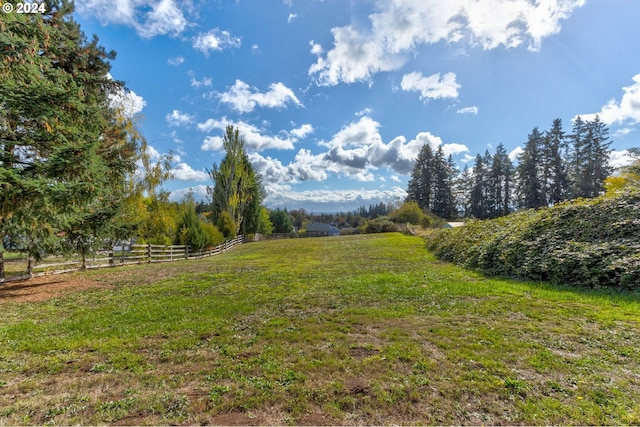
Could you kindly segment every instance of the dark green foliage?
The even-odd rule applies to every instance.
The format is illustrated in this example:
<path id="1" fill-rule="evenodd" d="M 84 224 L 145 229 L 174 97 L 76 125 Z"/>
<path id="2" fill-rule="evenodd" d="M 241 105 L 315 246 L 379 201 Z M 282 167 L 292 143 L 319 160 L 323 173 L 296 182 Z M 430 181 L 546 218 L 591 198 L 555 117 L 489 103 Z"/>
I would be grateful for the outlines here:
<path id="1" fill-rule="evenodd" d="M 225 238 L 229 239 L 233 238 L 237 235 L 236 232 L 236 226 L 234 221 L 230 214 L 226 211 L 222 211 L 218 216 L 217 221 L 217 227 Z"/>
<path id="2" fill-rule="evenodd" d="M 640 192 L 635 191 L 613 198 L 580 199 L 570 202 L 564 202 L 547 209 L 524 211 L 494 220 L 473 221 L 458 229 L 438 231 L 429 239 L 427 245 L 441 259 L 458 263 L 482 271 L 487 274 L 549 281 L 554 283 L 588 287 L 609 286 L 631 289 L 640 287 Z"/>
<path id="3" fill-rule="evenodd" d="M 408 187 L 406 201 L 415 201 L 423 211 L 430 211 L 435 215 L 445 218 L 450 218 L 456 215 L 455 201 L 453 191 L 453 184 L 456 174 L 456 169 L 452 158 L 446 159 L 441 145 L 435 153 L 429 144 L 425 144 L 421 149 L 412 172 Z"/>
<path id="4" fill-rule="evenodd" d="M 214 164 L 209 173 L 215 186 L 208 188 L 208 192 L 211 197 L 211 205 L 214 215 L 213 219 L 222 231 L 220 217 L 226 212 L 230 217 L 235 225 L 234 235 L 241 233 L 256 233 L 260 228 L 260 206 L 264 197 L 264 193 L 259 175 L 254 171 L 244 148 L 244 141 L 240 138 L 238 129 L 228 125 L 222 141 L 227 154 L 218 166 Z M 223 222 L 228 223 L 226 217 Z"/>
<path id="5" fill-rule="evenodd" d="M 273 233 L 288 233 L 293 231 L 293 226 L 289 215 L 286 210 L 277 209 L 270 212 L 269 217 L 273 227 Z"/>
<path id="6" fill-rule="evenodd" d="M 210 238 L 205 232 L 195 211 L 195 206 L 191 204 L 187 206 L 180 219 L 177 225 L 177 231 L 174 240 L 174 244 L 181 245 L 188 245 L 191 250 L 199 250 L 205 247 L 209 242 Z"/>
<path id="7" fill-rule="evenodd" d="M 93 246 L 102 244 L 106 237 L 118 238 L 131 232 L 130 224 L 119 221 L 127 180 L 135 168 L 135 161 L 138 155 L 138 142 L 128 130 L 129 122 L 110 106 L 110 96 L 124 90 L 124 86 L 108 77 L 110 61 L 115 55 L 98 45 L 97 37 L 88 41 L 71 17 L 72 4 L 65 1 L 48 1 L 45 14 L 0 14 L 0 135 L 0 234 L 5 238 L 22 241 L 31 254 L 37 257 L 44 251 L 51 251 L 66 247 L 86 254 Z"/>

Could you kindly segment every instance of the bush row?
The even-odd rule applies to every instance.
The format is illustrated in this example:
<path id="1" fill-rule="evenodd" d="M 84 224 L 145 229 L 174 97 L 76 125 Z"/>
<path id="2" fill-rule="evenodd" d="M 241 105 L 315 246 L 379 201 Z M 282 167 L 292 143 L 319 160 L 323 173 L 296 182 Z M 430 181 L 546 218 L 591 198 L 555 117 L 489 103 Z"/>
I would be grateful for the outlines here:
<path id="1" fill-rule="evenodd" d="M 593 287 L 610 286 L 628 289 L 640 289 L 640 191 L 634 191 L 615 197 L 575 200 L 559 204 L 547 209 L 524 211 L 493 220 L 471 221 L 464 226 L 450 230 L 440 230 L 428 237 L 427 246 L 440 259 L 457 263 L 483 272 L 489 275 L 498 275 L 518 278 L 549 281 L 553 283 Z"/>

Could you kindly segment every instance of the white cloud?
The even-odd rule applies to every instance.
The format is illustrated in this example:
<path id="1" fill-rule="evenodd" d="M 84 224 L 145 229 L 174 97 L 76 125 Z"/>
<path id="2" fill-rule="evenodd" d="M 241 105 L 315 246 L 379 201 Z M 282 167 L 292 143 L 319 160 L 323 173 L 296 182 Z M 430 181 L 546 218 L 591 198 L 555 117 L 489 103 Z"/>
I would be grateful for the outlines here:
<path id="1" fill-rule="evenodd" d="M 308 124 L 304 124 L 298 128 L 292 129 L 290 132 L 290 134 L 297 138 L 301 139 L 305 138 L 309 134 L 313 133 L 314 129 L 312 125 Z"/>
<path id="2" fill-rule="evenodd" d="M 457 98 L 460 86 L 456 81 L 456 75 L 453 73 L 447 73 L 442 76 L 438 73 L 425 77 L 419 72 L 412 72 L 403 76 L 401 83 L 402 90 L 407 91 L 415 91 L 420 92 L 420 99 L 426 103 L 429 99 L 452 98 Z"/>
<path id="3" fill-rule="evenodd" d="M 632 78 L 634 82 L 631 86 L 623 87 L 624 93 L 619 103 L 614 99 L 609 100 L 598 113 L 581 115 L 582 120 L 592 120 L 599 114 L 601 121 L 609 125 L 616 124 L 630 124 L 632 125 L 640 123 L 640 73 Z"/>
<path id="4" fill-rule="evenodd" d="M 211 87 L 213 83 L 212 78 L 208 77 L 205 77 L 201 80 L 197 80 L 193 71 L 191 70 L 186 74 L 188 74 L 190 78 L 190 82 L 191 86 L 197 89 L 204 86 L 205 87 Z"/>
<path id="5" fill-rule="evenodd" d="M 167 62 L 169 63 L 167 64 L 174 66 L 178 66 L 184 63 L 185 62 L 185 58 L 181 56 L 178 56 L 174 58 L 169 58 Z"/>
<path id="6" fill-rule="evenodd" d="M 317 76 L 317 83 L 321 85 L 332 85 L 362 81 L 370 81 L 373 75 L 379 72 L 396 70 L 406 63 L 408 56 L 421 45 L 444 41 L 450 43 L 463 42 L 486 49 L 493 49 L 501 46 L 513 48 L 526 44 L 531 51 L 539 50 L 543 39 L 560 31 L 560 22 L 568 18 L 574 10 L 584 4 L 585 0 L 391 0 L 374 3 L 379 6 L 376 12 L 369 15 L 370 28 L 364 28 L 353 25 L 332 28 L 333 48 L 323 56 L 323 49 L 312 42 L 312 52 L 318 56 L 316 63 L 309 68 L 309 74 Z"/>
<path id="7" fill-rule="evenodd" d="M 265 135 L 265 130 L 250 124 L 243 121 L 232 121 L 224 117 L 221 119 L 210 119 L 197 125 L 198 129 L 203 132 L 210 132 L 214 130 L 218 130 L 224 132 L 228 124 L 238 128 L 240 137 L 245 141 L 245 149 L 252 150 L 260 151 L 268 149 L 283 149 L 287 150 L 294 149 L 294 145 L 299 141 L 299 134 L 309 131 L 308 127 L 304 125 L 299 128 L 288 131 L 282 131 L 280 136 Z M 201 149 L 208 151 L 212 150 L 219 151 L 222 149 L 222 141 L 221 137 L 209 136 L 204 139 Z"/>
<path id="8" fill-rule="evenodd" d="M 247 84 L 240 80 L 236 80 L 235 84 L 231 87 L 229 91 L 219 94 L 220 101 L 229 105 L 235 110 L 241 113 L 247 113 L 253 111 L 256 107 L 277 108 L 281 108 L 285 106 L 290 102 L 299 106 L 303 106 L 292 90 L 280 82 L 271 84 L 268 92 L 262 93 L 258 92 L 256 88 L 252 88 Z"/>
<path id="9" fill-rule="evenodd" d="M 367 116 L 372 114 L 374 110 L 371 108 L 366 108 L 362 110 L 355 113 L 355 115 L 359 117 L 363 116 Z"/>
<path id="10" fill-rule="evenodd" d="M 250 154 L 251 161 L 267 182 L 274 183 L 286 182 L 293 183 L 308 181 L 324 181 L 332 174 L 343 176 L 359 181 L 375 181 L 373 171 L 379 168 L 386 168 L 398 174 L 406 175 L 410 174 L 420 149 L 426 143 L 435 148 L 441 145 L 446 156 L 470 152 L 465 145 L 453 143 L 444 145 L 440 138 L 428 132 L 421 132 L 412 140 L 408 142 L 404 136 L 398 136 L 385 145 L 379 133 L 380 124 L 368 117 L 363 117 L 359 121 L 349 124 L 336 133 L 331 140 L 318 142 L 318 146 L 327 148 L 324 152 L 313 154 L 307 149 L 299 150 L 293 161 L 286 165 L 277 160 L 254 153 Z M 212 139 L 206 143 L 212 149 L 217 148 L 222 142 Z"/>
<path id="11" fill-rule="evenodd" d="M 476 106 L 470 106 L 472 107 L 468 107 L 462 108 L 456 111 L 457 114 L 470 114 L 477 115 L 479 112 L 479 108 Z"/>
<path id="12" fill-rule="evenodd" d="M 132 118 L 143 110 L 146 105 L 146 102 L 142 96 L 137 95 L 134 91 L 123 89 L 114 94 L 109 94 L 110 106 L 114 109 L 120 111 L 124 117 Z M 109 79 L 113 79 L 110 73 L 106 74 Z"/>
<path id="13" fill-rule="evenodd" d="M 524 150 L 521 146 L 517 146 L 516 148 L 511 151 L 508 155 L 509 159 L 513 162 L 517 162 L 518 158 L 519 155 L 524 152 Z"/>
<path id="14" fill-rule="evenodd" d="M 169 198 L 170 201 L 178 202 L 182 200 L 186 195 L 191 194 L 195 201 L 204 201 L 208 200 L 207 185 L 196 185 L 196 186 L 175 190 L 170 193 Z"/>
<path id="15" fill-rule="evenodd" d="M 207 136 L 204 140 L 201 146 L 201 150 L 206 151 L 224 151 L 223 141 L 222 137 L 218 136 Z"/>
<path id="16" fill-rule="evenodd" d="M 298 15 L 294 13 L 291 13 L 288 15 L 287 22 L 290 23 L 296 19 Z"/>
<path id="17" fill-rule="evenodd" d="M 209 175 L 204 171 L 195 171 L 192 167 L 185 163 L 180 163 L 170 170 L 174 179 L 181 181 L 194 181 L 201 182 L 205 181 L 209 179 Z"/>
<path id="18" fill-rule="evenodd" d="M 201 51 L 207 56 L 209 55 L 211 51 L 220 51 L 227 48 L 236 48 L 240 46 L 241 42 L 240 38 L 231 35 L 228 31 L 224 31 L 217 28 L 205 33 L 201 33 L 193 38 L 193 45 L 194 49 Z"/>
<path id="19" fill-rule="evenodd" d="M 321 45 L 316 43 L 313 40 L 309 42 L 309 43 L 311 47 L 311 51 L 310 52 L 315 55 L 321 55 L 324 51 Z"/>
<path id="20" fill-rule="evenodd" d="M 173 110 L 172 113 L 166 115 L 166 120 L 170 126 L 183 126 L 191 123 L 194 121 L 194 117 L 186 113 L 181 112 L 178 110 Z"/>
<path id="21" fill-rule="evenodd" d="M 628 150 L 623 150 L 619 151 L 611 151 L 610 156 L 609 162 L 612 167 L 617 168 L 624 166 L 627 166 L 633 163 L 636 159 L 632 156 Z"/>
<path id="22" fill-rule="evenodd" d="M 180 35 L 188 25 L 188 21 L 183 12 L 183 2 L 176 0 L 86 0 L 75 4 L 80 15 L 96 17 L 104 26 L 111 23 L 127 25 L 134 28 L 141 38 L 151 38 L 158 35 Z"/>

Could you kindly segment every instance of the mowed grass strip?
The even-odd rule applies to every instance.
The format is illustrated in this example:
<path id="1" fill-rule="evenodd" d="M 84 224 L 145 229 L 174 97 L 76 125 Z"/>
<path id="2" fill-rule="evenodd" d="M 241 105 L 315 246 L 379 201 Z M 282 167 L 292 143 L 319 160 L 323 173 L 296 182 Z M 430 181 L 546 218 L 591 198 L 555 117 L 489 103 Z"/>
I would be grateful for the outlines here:
<path id="1" fill-rule="evenodd" d="M 83 277 L 105 282 L 105 289 L 91 290 L 39 303 L 0 303 L 0 425 L 9 424 L 419 424 L 640 424 L 640 296 L 488 278 L 433 259 L 420 238 L 386 234 L 249 243 L 217 257 L 194 261 L 135 266 L 82 273 Z"/>

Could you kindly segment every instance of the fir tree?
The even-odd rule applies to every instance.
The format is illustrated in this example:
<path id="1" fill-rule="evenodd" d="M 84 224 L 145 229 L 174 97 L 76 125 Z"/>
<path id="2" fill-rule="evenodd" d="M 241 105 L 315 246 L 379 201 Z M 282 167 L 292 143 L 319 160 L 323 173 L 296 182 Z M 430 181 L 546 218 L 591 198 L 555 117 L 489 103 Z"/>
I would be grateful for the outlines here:
<path id="1" fill-rule="evenodd" d="M 541 147 L 543 138 L 537 127 L 529 135 L 523 152 L 518 157 L 519 163 L 516 169 L 516 173 L 518 178 L 518 185 L 519 207 L 525 209 L 534 208 L 538 208 L 546 205 L 543 192 L 543 186 L 541 168 Z"/>

